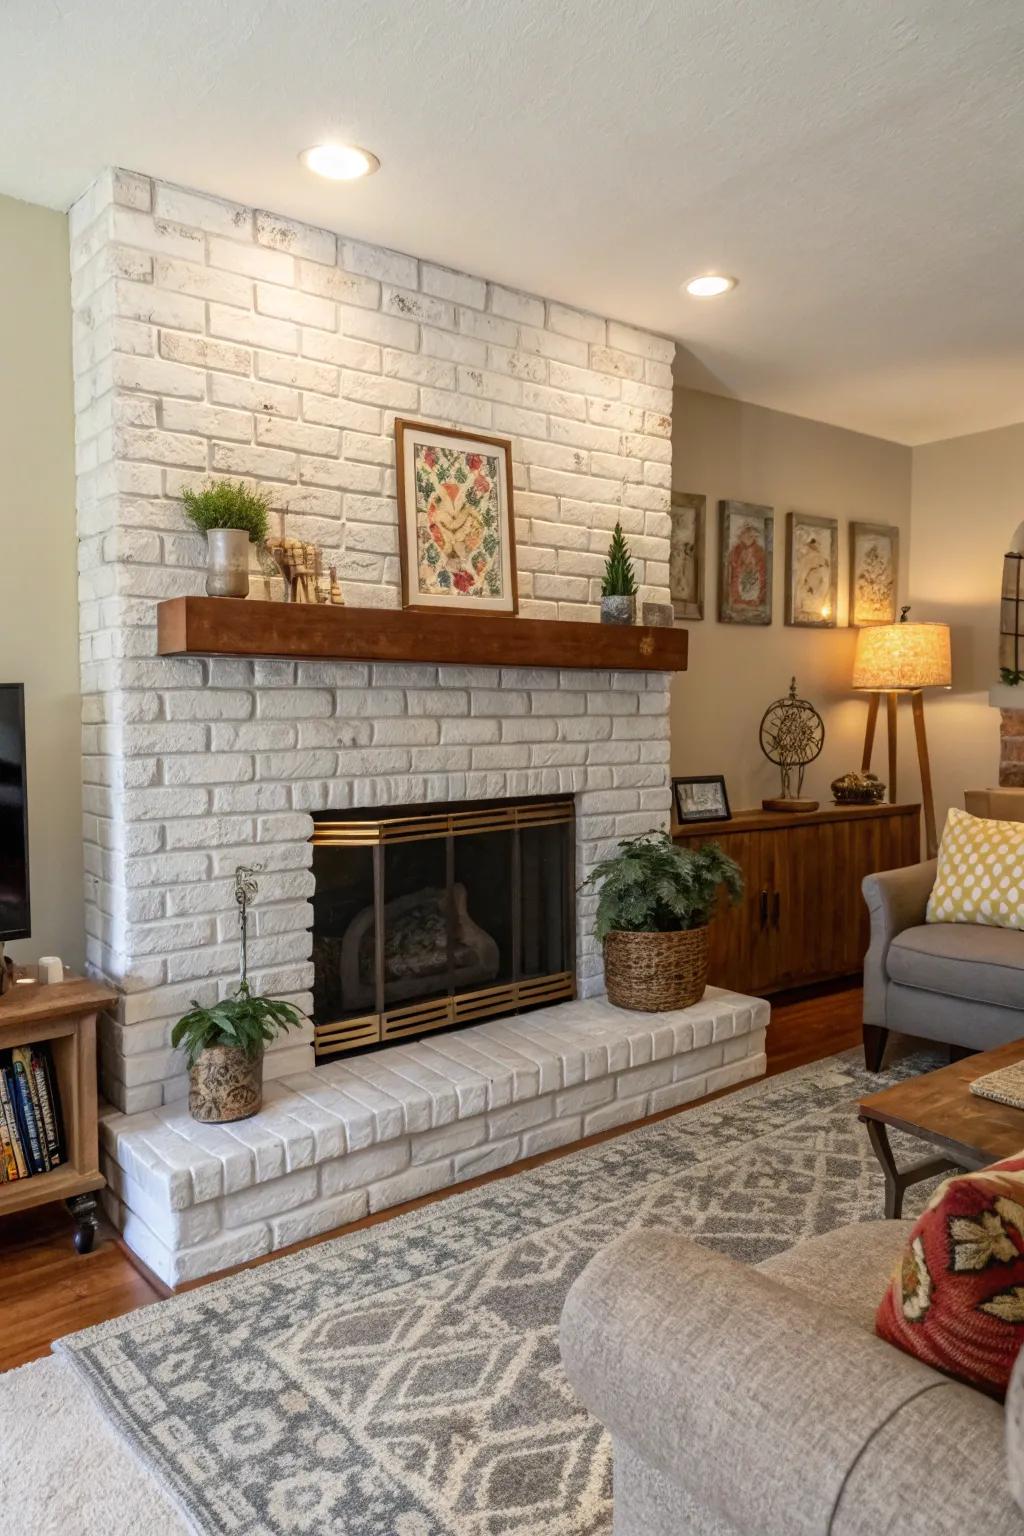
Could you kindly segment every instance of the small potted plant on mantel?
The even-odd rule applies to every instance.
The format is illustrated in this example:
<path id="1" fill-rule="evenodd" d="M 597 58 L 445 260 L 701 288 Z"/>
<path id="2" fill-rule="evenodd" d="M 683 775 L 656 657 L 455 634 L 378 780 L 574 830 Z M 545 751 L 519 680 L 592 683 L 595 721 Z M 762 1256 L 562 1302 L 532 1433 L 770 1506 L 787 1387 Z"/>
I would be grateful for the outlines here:
<path id="1" fill-rule="evenodd" d="M 651 831 L 619 842 L 619 853 L 599 863 L 583 884 L 600 886 L 595 935 L 602 941 L 607 995 L 612 1004 L 628 1009 L 653 1012 L 689 1007 L 703 996 L 708 974 L 708 926 L 721 889 L 736 903 L 743 893 L 741 868 L 713 842 L 694 850 L 677 847 L 666 832 Z"/>
<path id="2" fill-rule="evenodd" d="M 181 498 L 186 514 L 195 526 L 207 534 L 208 556 L 206 591 L 210 596 L 247 597 L 249 589 L 249 543 L 265 544 L 268 528 L 269 499 L 263 494 L 237 482 L 221 480 L 212 482 L 201 490 L 185 489 Z"/>
<path id="3" fill-rule="evenodd" d="M 172 1047 L 184 1048 L 189 1069 L 189 1113 L 200 1123 L 227 1123 L 256 1115 L 262 1104 L 263 1048 L 282 1032 L 302 1024 L 302 1014 L 289 1003 L 252 993 L 247 980 L 247 936 L 248 904 L 258 891 L 255 876 L 260 866 L 239 866 L 235 873 L 235 898 L 239 908 L 241 948 L 240 979 L 234 994 L 206 1008 L 193 1001 L 193 1010 L 180 1019 L 171 1032 Z"/>
<path id="4" fill-rule="evenodd" d="M 601 597 L 601 623 L 630 626 L 635 623 L 637 589 L 630 553 L 620 523 L 616 522 L 607 557 L 602 580 Z"/>

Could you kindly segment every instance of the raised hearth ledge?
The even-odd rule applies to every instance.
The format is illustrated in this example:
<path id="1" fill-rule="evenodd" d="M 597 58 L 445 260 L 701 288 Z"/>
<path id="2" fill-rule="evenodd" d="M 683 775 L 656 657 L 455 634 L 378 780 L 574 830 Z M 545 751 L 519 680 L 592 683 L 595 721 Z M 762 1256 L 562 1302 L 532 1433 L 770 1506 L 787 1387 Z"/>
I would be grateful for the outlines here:
<path id="1" fill-rule="evenodd" d="M 257 1116 L 230 1126 L 200 1126 L 177 1105 L 129 1115 L 108 1111 L 101 1120 L 102 1162 L 110 1186 L 103 1196 L 108 1213 L 138 1256 L 170 1286 L 183 1283 L 478 1175 L 763 1074 L 770 1009 L 766 1001 L 710 987 L 699 1005 L 659 1015 L 620 1010 L 601 998 L 564 1003 L 327 1065 L 267 1084 L 264 1108 Z"/>
<path id="2" fill-rule="evenodd" d="M 580 621 L 527 619 L 506 615 L 485 616 L 377 608 L 355 608 L 207 597 L 178 597 L 158 603 L 158 651 L 164 656 L 209 655 L 415 662 L 672 672 L 686 670 L 688 631 L 666 627 L 604 625 Z"/>

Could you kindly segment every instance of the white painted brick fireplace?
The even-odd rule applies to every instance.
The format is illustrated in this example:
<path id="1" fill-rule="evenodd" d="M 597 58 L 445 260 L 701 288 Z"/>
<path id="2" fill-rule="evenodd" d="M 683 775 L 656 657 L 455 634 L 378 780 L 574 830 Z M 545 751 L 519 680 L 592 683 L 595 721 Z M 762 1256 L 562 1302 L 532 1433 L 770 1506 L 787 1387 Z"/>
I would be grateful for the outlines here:
<path id="1" fill-rule="evenodd" d="M 71 211 L 78 472 L 88 966 L 121 989 L 119 1012 L 103 1024 L 102 1089 L 120 1114 L 105 1133 L 115 1215 L 171 1252 L 178 1241 L 154 1211 L 172 1185 L 162 1175 L 145 1188 L 146 1155 L 131 1152 L 131 1122 L 158 1130 L 166 1166 L 188 1169 L 201 1137 L 187 1135 L 185 1064 L 169 1045 L 170 1028 L 193 998 L 209 1002 L 234 986 L 239 952 L 232 875 L 237 864 L 263 864 L 250 933 L 250 977 L 255 986 L 311 1008 L 311 811 L 568 792 L 576 795 L 578 878 L 623 835 L 667 823 L 669 808 L 668 677 L 657 674 L 451 666 L 157 657 L 156 602 L 204 592 L 205 541 L 184 521 L 179 492 L 214 475 L 259 483 L 290 536 L 317 541 L 336 562 L 348 604 L 395 608 L 400 602 L 392 422 L 396 414 L 508 435 L 512 444 L 522 616 L 596 619 L 602 557 L 617 519 L 630 537 L 642 598 L 667 600 L 673 343 L 597 316 L 122 170 L 103 174 Z M 277 1042 L 265 1065 L 284 1093 L 313 1067 L 310 1029 Z M 591 896 L 578 899 L 578 982 L 582 998 L 602 992 Z M 748 1046 L 717 1066 L 748 1076 L 763 1068 L 763 1016 L 747 1011 Z M 183 1267 L 151 1256 L 155 1268 L 178 1279 Z M 237 1259 L 190 1260 L 189 1273 Z M 291 1240 L 264 1223 L 268 1246 Z"/>

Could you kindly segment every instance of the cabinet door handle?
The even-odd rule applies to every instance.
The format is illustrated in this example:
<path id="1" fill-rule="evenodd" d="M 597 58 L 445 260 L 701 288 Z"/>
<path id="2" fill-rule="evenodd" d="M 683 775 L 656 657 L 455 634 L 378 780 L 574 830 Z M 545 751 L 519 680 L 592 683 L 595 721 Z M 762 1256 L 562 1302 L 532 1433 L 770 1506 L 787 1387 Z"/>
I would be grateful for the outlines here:
<path id="1" fill-rule="evenodd" d="M 781 901 L 780 892 L 776 890 L 773 894 L 772 915 L 772 922 L 774 927 L 778 928 L 780 919 Z"/>
<path id="2" fill-rule="evenodd" d="M 767 926 L 768 918 L 768 890 L 762 889 L 760 896 L 760 925 L 763 930 Z"/>

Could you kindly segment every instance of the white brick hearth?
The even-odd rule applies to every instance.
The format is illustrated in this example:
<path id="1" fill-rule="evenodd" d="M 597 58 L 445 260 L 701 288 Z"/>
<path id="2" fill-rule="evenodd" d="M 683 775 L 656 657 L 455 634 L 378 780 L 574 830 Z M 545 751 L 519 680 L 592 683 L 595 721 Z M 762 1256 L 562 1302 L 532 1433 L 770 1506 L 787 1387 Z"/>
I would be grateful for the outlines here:
<path id="1" fill-rule="evenodd" d="M 108 1211 L 135 1252 L 169 1285 L 185 1282 L 420 1196 L 759 1075 L 765 1070 L 764 1044 L 770 1009 L 766 1002 L 711 988 L 695 1008 L 655 1015 L 620 1011 L 603 999 L 569 1003 L 356 1057 L 272 1083 L 260 1114 L 231 1126 L 199 1126 L 180 1105 L 134 1115 L 109 1114 L 102 1123 L 103 1162 L 111 1187 L 104 1193 Z"/>

